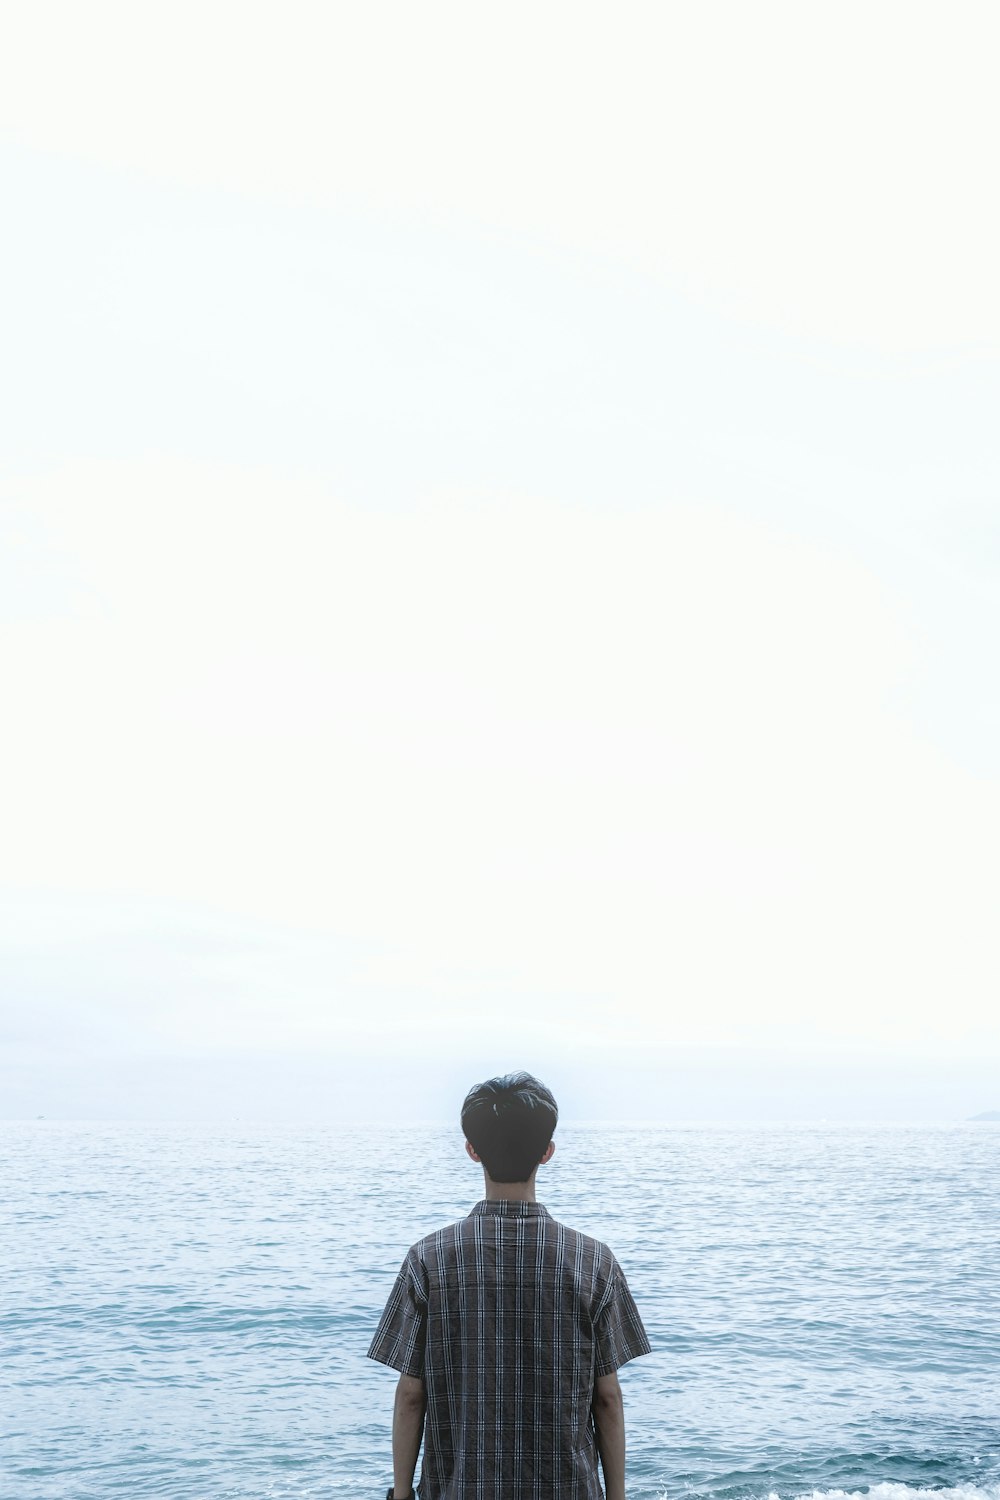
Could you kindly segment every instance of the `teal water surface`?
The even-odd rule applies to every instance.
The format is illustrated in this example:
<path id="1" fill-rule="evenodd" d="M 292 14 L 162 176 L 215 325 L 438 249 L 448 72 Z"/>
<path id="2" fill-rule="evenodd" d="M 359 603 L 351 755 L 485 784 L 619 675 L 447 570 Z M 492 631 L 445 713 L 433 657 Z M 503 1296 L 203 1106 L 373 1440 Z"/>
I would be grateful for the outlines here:
<path id="1" fill-rule="evenodd" d="M 0 1123 L 4 1200 L 0 1241 L 0 1500 L 98 1500 L 121 1496 L 199 1500 L 383 1495 L 391 1479 L 389 1436 L 394 1375 L 364 1354 L 399 1261 L 412 1240 L 467 1212 L 482 1190 L 456 1129 L 371 1130 L 250 1124 L 188 1125 L 39 1121 Z M 876 1500 L 905 1500 L 935 1490 L 946 1500 L 1000 1500 L 1000 1125 L 559 1126 L 556 1157 L 539 1175 L 539 1195 L 556 1217 L 610 1243 L 626 1271 L 655 1351 L 624 1369 L 630 1500 L 693 1496 L 732 1500 L 871 1492 Z"/>

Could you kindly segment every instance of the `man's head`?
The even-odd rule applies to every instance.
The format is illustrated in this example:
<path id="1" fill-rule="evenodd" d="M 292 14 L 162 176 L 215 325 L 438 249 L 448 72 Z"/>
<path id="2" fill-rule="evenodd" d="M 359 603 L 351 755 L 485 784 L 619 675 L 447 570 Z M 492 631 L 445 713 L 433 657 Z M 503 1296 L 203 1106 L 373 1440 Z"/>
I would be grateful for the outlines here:
<path id="1" fill-rule="evenodd" d="M 546 1151 L 558 1119 L 558 1109 L 552 1093 L 529 1073 L 519 1072 L 485 1081 L 470 1090 L 462 1107 L 461 1121 L 466 1137 L 480 1159 L 490 1179 L 497 1183 L 524 1183 L 529 1181 Z"/>

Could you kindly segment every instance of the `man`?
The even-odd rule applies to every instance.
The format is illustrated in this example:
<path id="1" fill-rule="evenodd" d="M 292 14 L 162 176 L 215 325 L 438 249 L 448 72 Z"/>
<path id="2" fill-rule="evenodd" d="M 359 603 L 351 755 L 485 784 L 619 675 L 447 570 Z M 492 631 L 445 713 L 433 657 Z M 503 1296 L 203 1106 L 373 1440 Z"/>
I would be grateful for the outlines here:
<path id="1" fill-rule="evenodd" d="M 422 1436 L 425 1447 L 419 1487 L 421 1500 L 600 1500 L 599 1453 L 608 1500 L 625 1500 L 625 1443 L 623 1404 L 616 1369 L 651 1348 L 621 1268 L 608 1246 L 555 1221 L 535 1196 L 536 1168 L 552 1159 L 558 1110 L 551 1092 L 528 1073 L 490 1079 L 468 1092 L 461 1114 L 468 1155 L 484 1168 L 485 1196 L 466 1217 L 419 1240 L 406 1255 L 367 1354 L 399 1371 L 393 1418 L 393 1483 L 388 1500 L 410 1500 Z"/>

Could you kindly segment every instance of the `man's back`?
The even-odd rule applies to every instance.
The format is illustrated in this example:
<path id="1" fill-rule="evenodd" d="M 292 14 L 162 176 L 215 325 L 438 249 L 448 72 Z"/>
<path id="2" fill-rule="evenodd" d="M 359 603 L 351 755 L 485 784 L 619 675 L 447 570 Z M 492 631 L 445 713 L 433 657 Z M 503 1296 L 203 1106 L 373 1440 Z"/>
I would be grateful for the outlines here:
<path id="1" fill-rule="evenodd" d="M 420 1500 L 599 1500 L 598 1454 L 592 1411 L 595 1381 L 651 1348 L 620 1266 L 607 1246 L 554 1220 L 543 1205 L 532 1201 L 483 1199 L 467 1217 L 422 1239 L 406 1254 L 368 1355 L 426 1383 L 427 1404 Z"/>

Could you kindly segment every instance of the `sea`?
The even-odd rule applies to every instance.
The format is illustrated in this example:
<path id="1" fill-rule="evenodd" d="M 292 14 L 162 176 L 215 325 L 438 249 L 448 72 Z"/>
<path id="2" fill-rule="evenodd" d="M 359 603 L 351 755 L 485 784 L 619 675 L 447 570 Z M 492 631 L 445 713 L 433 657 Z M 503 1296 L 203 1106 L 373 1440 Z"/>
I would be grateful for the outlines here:
<path id="1" fill-rule="evenodd" d="M 401 1260 L 412 1241 L 465 1214 L 484 1193 L 457 1127 L 373 1128 L 231 1122 L 190 1124 L 38 1120 L 0 1123 L 0 1500 L 278 1500 L 381 1500 L 391 1482 L 390 1433 L 395 1373 L 366 1359 L 366 1349 Z M 610 1244 L 625 1271 L 654 1349 L 619 1372 L 626 1406 L 628 1500 L 833 1500 L 868 1494 L 879 1500 L 1000 1500 L 1000 1124 L 606 1124 L 560 1123 L 555 1157 L 539 1174 L 538 1196 L 555 1217 Z"/>

